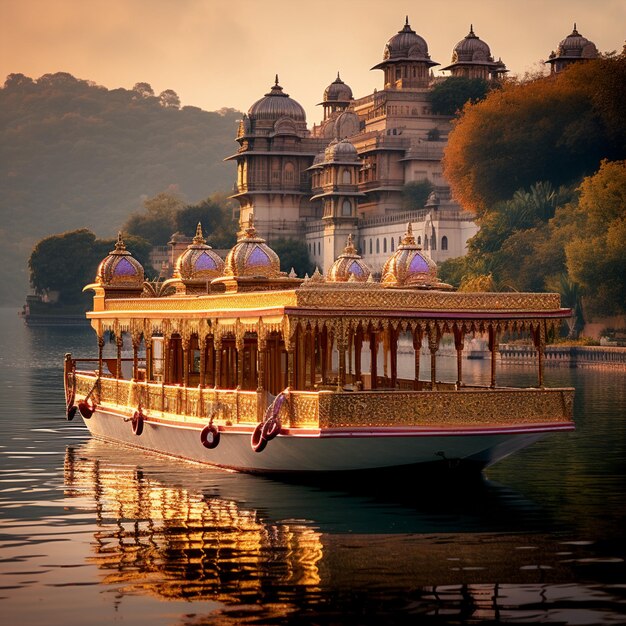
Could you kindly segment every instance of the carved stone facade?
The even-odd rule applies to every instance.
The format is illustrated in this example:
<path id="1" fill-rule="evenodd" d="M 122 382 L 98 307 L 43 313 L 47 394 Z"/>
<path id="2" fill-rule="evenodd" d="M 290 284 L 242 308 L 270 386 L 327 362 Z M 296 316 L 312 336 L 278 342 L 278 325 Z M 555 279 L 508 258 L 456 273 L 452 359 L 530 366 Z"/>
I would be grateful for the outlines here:
<path id="1" fill-rule="evenodd" d="M 408 21 L 384 46 L 382 61 L 372 68 L 384 72 L 381 88 L 366 96 L 354 98 L 351 88 L 339 76 L 323 91 L 323 120 L 308 130 L 303 107 L 283 91 L 277 80 L 268 93 L 252 105 L 240 124 L 236 140 L 240 145 L 237 153 L 227 158 L 237 161 L 236 197 L 240 202 L 240 218 L 244 226 L 253 213 L 259 234 L 271 242 L 279 237 L 305 238 L 312 261 L 325 273 L 343 249 L 348 234 L 352 235 L 358 253 L 378 278 L 389 255 L 401 242 L 406 223 L 411 220 L 417 243 L 436 263 L 466 254 L 466 242 L 478 231 L 475 222 L 452 200 L 449 187 L 443 176 L 441 163 L 451 125 L 451 117 L 432 113 L 429 94 L 438 79 L 432 69 L 441 64 L 430 58 L 427 41 L 412 29 Z M 476 35 L 472 24 L 468 34 L 452 48 L 451 64 L 443 68 L 452 75 L 498 81 L 507 71 L 502 59 L 495 59 L 488 44 Z M 596 47 L 575 32 L 560 44 L 558 53 L 549 60 L 555 72 L 576 59 L 591 58 Z M 434 186 L 433 198 L 424 206 L 403 207 L 403 191 L 406 184 L 427 181 Z M 354 156 L 344 149 L 336 150 L 343 142 L 353 145 Z"/>

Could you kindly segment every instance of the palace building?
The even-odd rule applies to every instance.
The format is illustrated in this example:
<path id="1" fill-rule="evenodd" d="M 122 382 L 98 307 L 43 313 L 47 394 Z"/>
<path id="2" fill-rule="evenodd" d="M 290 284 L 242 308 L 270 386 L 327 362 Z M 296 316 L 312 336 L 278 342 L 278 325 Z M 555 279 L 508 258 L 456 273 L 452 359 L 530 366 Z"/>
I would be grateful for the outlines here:
<path id="1" fill-rule="evenodd" d="M 271 241 L 279 237 L 305 239 L 312 261 L 326 273 L 346 247 L 346 239 L 378 277 L 386 260 L 402 242 L 407 222 L 412 222 L 416 244 L 436 263 L 465 254 L 467 241 L 479 230 L 472 217 L 454 201 L 442 173 L 442 158 L 453 118 L 432 112 L 429 95 L 433 85 L 444 78 L 434 78 L 433 68 L 441 64 L 430 58 L 427 41 L 412 29 L 407 19 L 402 29 L 390 38 L 383 50 L 382 60 L 371 69 L 383 71 L 382 88 L 357 99 L 338 73 L 322 94 L 322 121 L 308 129 L 304 108 L 284 91 L 277 77 L 267 93 L 252 105 L 241 121 L 237 132 L 238 152 L 227 158 L 237 162 L 236 197 L 239 201 L 242 229 L 248 224 L 252 215 L 259 235 Z M 441 69 L 451 75 L 497 81 L 508 71 L 500 58 L 495 60 L 488 44 L 477 36 L 472 25 L 468 34 L 453 47 L 451 63 Z M 548 59 L 553 73 L 560 71 L 570 63 L 598 55 L 594 45 L 574 30 Z M 424 206 L 404 207 L 403 192 L 408 183 L 428 181 L 433 189 Z"/>

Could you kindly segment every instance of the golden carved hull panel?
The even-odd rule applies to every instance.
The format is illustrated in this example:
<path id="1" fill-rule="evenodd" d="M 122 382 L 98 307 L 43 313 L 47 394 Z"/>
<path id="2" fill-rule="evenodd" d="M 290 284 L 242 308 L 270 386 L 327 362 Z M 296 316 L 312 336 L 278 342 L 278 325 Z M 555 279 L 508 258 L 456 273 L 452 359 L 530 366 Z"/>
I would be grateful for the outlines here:
<path id="1" fill-rule="evenodd" d="M 461 390 L 439 391 L 291 392 L 279 415 L 284 426 L 291 428 L 339 428 L 414 427 L 458 429 L 462 428 L 516 426 L 572 422 L 574 389 L 476 389 L 466 388 Z M 221 425 L 254 424 L 265 409 L 265 397 L 249 391 L 203 389 L 142 383 L 102 378 L 92 394 L 98 404 L 122 406 L 130 415 L 140 407 L 148 415 L 169 415 L 186 422 L 205 423 L 210 419 Z M 94 386 L 96 376 L 78 373 L 76 377 L 77 385 L 76 398 L 83 399 Z"/>

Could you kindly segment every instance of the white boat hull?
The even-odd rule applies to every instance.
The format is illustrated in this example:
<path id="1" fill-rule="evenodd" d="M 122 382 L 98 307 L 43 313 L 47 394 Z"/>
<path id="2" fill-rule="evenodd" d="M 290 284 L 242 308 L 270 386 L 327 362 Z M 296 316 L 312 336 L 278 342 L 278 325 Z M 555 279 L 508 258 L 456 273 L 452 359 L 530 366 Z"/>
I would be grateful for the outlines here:
<path id="1" fill-rule="evenodd" d="M 571 423 L 537 424 L 521 427 L 475 428 L 460 430 L 415 427 L 389 428 L 311 429 L 287 429 L 269 442 L 263 451 L 255 452 L 251 446 L 252 426 L 220 427 L 220 443 L 215 449 L 207 449 L 202 445 L 200 437 L 201 426 L 146 418 L 141 435 L 135 435 L 128 418 L 106 408 L 99 408 L 85 423 L 95 437 L 187 460 L 241 471 L 261 473 L 336 472 L 382 469 L 438 463 L 445 467 L 452 467 L 461 464 L 481 469 L 533 443 L 547 433 L 573 429 Z"/>

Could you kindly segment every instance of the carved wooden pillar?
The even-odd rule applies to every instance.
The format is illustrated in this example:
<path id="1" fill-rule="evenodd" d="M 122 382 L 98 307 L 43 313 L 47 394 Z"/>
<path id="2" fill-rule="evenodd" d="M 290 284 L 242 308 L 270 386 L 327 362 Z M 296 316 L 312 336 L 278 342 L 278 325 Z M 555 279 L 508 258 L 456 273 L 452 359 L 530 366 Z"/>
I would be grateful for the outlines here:
<path id="1" fill-rule="evenodd" d="M 169 382 L 171 354 L 170 356 L 171 345 L 170 347 L 171 340 L 171 336 L 164 331 L 163 336 L 162 352 L 163 350 L 162 359 L 162 383 L 164 384 Z"/>
<path id="2" fill-rule="evenodd" d="M 153 381 L 153 349 L 152 334 L 144 334 L 144 338 L 146 354 L 146 381 Z"/>
<path id="3" fill-rule="evenodd" d="M 391 326 L 383 329 L 382 335 L 383 351 L 383 376 L 385 379 L 386 384 L 389 377 L 388 363 L 390 351 L 390 338 Z"/>
<path id="4" fill-rule="evenodd" d="M 237 389 L 243 389 L 244 365 L 244 340 L 243 335 L 236 338 L 237 367 Z"/>
<path id="5" fill-rule="evenodd" d="M 430 326 L 428 330 L 428 334 L 429 348 L 431 355 L 431 382 L 432 388 L 434 391 L 436 384 L 436 354 L 439 348 L 440 340 L 440 335 L 438 330 L 436 326 Z"/>
<path id="6" fill-rule="evenodd" d="M 222 342 L 221 338 L 214 337 L 215 364 L 214 373 L 214 388 L 217 389 L 221 388 L 221 384 L 222 358 Z"/>
<path id="7" fill-rule="evenodd" d="M 389 329 L 390 345 L 390 355 L 391 361 L 390 365 L 391 375 L 391 384 L 392 388 L 395 388 L 397 384 L 397 346 L 399 333 L 398 329 L 393 329 L 390 325 Z"/>
<path id="8" fill-rule="evenodd" d="M 183 387 L 187 388 L 189 380 L 189 365 L 190 343 L 190 336 L 181 336 L 182 362 L 182 377 Z"/>
<path id="9" fill-rule="evenodd" d="M 544 324 L 540 322 L 533 331 L 533 337 L 535 348 L 537 349 L 538 365 L 538 385 L 541 389 L 544 385 L 544 366 L 545 350 L 546 336 Z"/>
<path id="10" fill-rule="evenodd" d="M 211 336 L 207 336 L 207 361 L 206 363 L 207 379 L 206 383 L 208 387 L 215 387 L 215 357 L 214 342 L 212 334 Z"/>
<path id="11" fill-rule="evenodd" d="M 116 359 L 116 378 L 119 379 L 122 377 L 122 356 L 121 356 L 123 345 L 123 334 L 120 330 L 116 335 L 117 358 Z"/>
<path id="12" fill-rule="evenodd" d="M 315 348 L 316 328 L 310 328 L 307 334 L 308 342 L 308 352 L 309 360 L 308 358 L 309 370 L 309 385 L 310 389 L 314 389 L 316 380 L 316 353 Z"/>
<path id="13" fill-rule="evenodd" d="M 464 347 L 464 332 L 463 328 L 455 325 L 454 328 L 454 337 L 457 361 L 457 387 L 460 387 L 462 384 L 462 354 Z"/>
<path id="14" fill-rule="evenodd" d="M 134 333 L 132 336 L 133 360 L 133 368 L 132 379 L 136 382 L 139 378 L 138 356 L 139 346 L 139 342 L 135 338 Z"/>
<path id="15" fill-rule="evenodd" d="M 206 372 L 207 350 L 208 339 L 205 333 L 201 333 L 198 338 L 200 357 L 199 387 L 202 388 L 205 386 L 206 380 Z"/>
<path id="16" fill-rule="evenodd" d="M 491 374 L 490 387 L 495 389 L 496 385 L 496 355 L 498 347 L 497 334 L 497 329 L 492 322 L 490 323 L 488 329 L 488 346 L 491 353 Z"/>
<path id="17" fill-rule="evenodd" d="M 420 326 L 413 329 L 413 336 L 414 358 L 414 390 L 419 390 L 420 362 L 421 351 L 422 341 L 422 331 Z"/>
<path id="18" fill-rule="evenodd" d="M 266 385 L 265 375 L 266 368 L 267 346 L 267 341 L 259 336 L 257 350 L 257 372 L 258 376 L 257 381 L 257 393 L 261 393 L 265 391 Z"/>
<path id="19" fill-rule="evenodd" d="M 287 385 L 290 389 L 294 389 L 295 381 L 295 366 L 296 338 L 295 336 L 291 338 L 287 338 L 287 341 L 285 342 L 287 349 Z M 280 355 L 278 355 L 278 356 L 280 360 Z"/>
<path id="20" fill-rule="evenodd" d="M 306 386 L 306 370 L 305 347 L 305 330 L 302 324 L 299 324 L 296 333 L 297 342 L 296 340 L 296 358 L 295 363 L 296 373 L 295 377 L 296 385 L 296 389 L 304 390 Z"/>
<path id="21" fill-rule="evenodd" d="M 326 326 L 324 325 L 321 332 L 320 341 L 320 357 L 321 379 L 322 385 L 327 384 L 327 361 L 328 339 L 328 331 Z"/>
<path id="22" fill-rule="evenodd" d="M 341 326 L 337 328 L 337 338 L 338 360 L 338 368 L 337 391 L 342 391 L 346 381 L 346 330 Z"/>
<path id="23" fill-rule="evenodd" d="M 102 375 L 103 363 L 103 351 L 105 343 L 104 336 L 103 334 L 102 336 L 98 336 L 98 367 L 100 375 Z"/>
<path id="24" fill-rule="evenodd" d="M 354 342 L 355 380 L 362 382 L 361 377 L 361 357 L 363 338 L 363 330 L 361 325 L 356 330 Z"/>
<path id="25" fill-rule="evenodd" d="M 370 367 L 371 389 L 377 389 L 377 333 L 372 327 L 369 334 L 370 338 Z"/>

